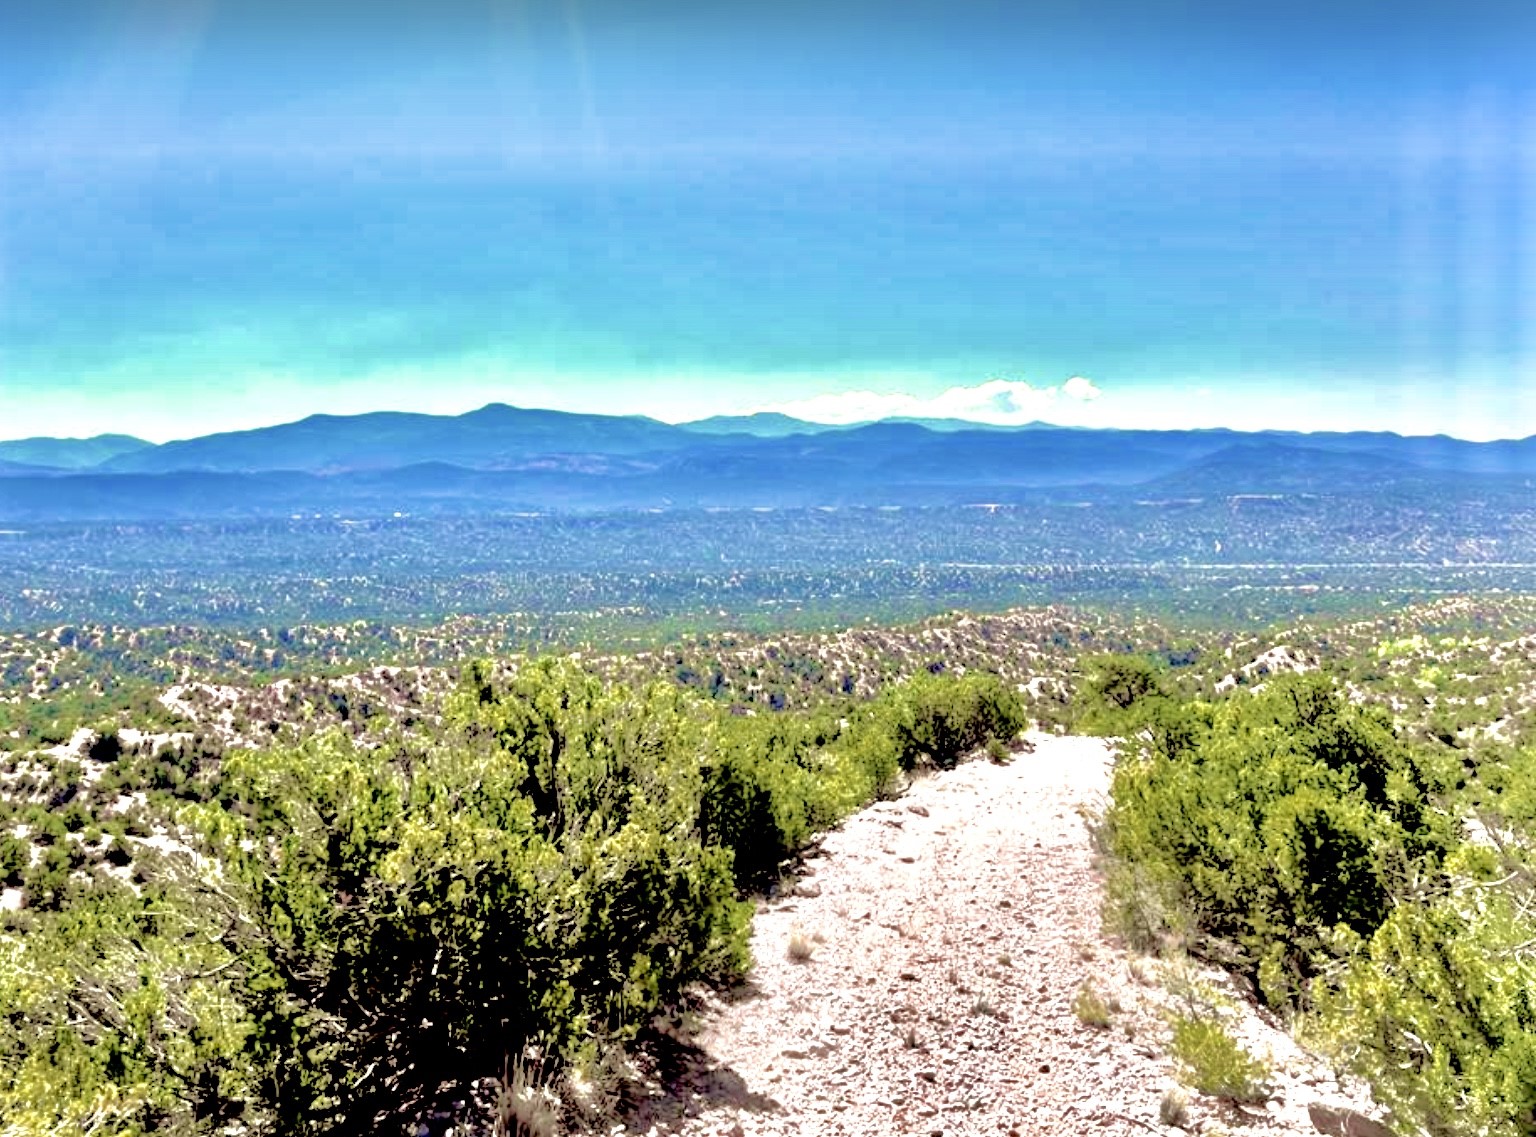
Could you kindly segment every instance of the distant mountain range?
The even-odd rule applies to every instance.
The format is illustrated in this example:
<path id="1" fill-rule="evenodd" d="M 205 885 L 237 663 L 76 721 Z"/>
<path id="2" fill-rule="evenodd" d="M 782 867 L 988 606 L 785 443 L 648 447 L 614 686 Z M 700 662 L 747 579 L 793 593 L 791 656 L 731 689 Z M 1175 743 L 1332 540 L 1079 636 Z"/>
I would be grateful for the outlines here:
<path id="1" fill-rule="evenodd" d="M 776 412 L 759 412 L 751 415 L 727 416 L 716 416 L 679 425 L 683 429 L 700 434 L 748 434 L 760 437 L 778 437 L 797 434 L 810 434 L 846 429 L 846 427 L 807 422 Z"/>
<path id="2" fill-rule="evenodd" d="M 153 449 L 155 444 L 127 435 L 107 434 L 85 439 L 37 438 L 0 442 L 0 474 L 8 467 L 20 466 L 47 469 L 75 470 L 93 467 L 113 458 L 140 450 Z"/>
<path id="3" fill-rule="evenodd" d="M 1099 430 L 1032 425 L 1007 429 L 949 421 L 892 421 L 831 428 L 775 414 L 719 417 L 676 426 L 646 418 L 575 414 L 494 404 L 458 417 L 386 412 L 353 416 L 315 416 L 289 424 L 155 445 L 123 436 L 0 443 L 0 522 L 267 516 L 316 513 L 357 515 L 650 508 L 966 503 L 1180 496 L 1392 493 L 1527 498 L 1536 469 L 1536 439 L 1485 443 L 1369 432 L 1322 434 Z"/>

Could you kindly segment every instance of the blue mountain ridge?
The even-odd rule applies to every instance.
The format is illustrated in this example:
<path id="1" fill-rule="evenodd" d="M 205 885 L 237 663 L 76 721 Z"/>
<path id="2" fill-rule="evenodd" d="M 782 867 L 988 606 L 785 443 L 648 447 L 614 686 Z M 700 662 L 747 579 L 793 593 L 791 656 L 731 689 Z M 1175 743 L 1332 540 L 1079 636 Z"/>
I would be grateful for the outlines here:
<path id="1" fill-rule="evenodd" d="M 943 426 L 896 420 L 829 430 L 791 431 L 782 416 L 758 423 L 768 434 L 690 429 L 642 417 L 575 414 L 494 404 L 457 417 L 385 412 L 353 416 L 313 416 L 297 422 L 121 451 L 84 470 L 43 469 L 0 458 L 0 521 L 279 515 L 312 512 L 493 512 L 518 509 L 588 510 L 712 506 L 798 506 L 828 504 L 956 504 L 1033 499 L 1083 492 L 1112 497 L 1136 492 L 1185 495 L 1400 492 L 1425 494 L 1526 492 L 1536 469 L 1536 439 L 1479 443 L 1445 437 L 1407 437 L 1381 432 L 1306 434 L 1212 430 L 1158 431 L 1067 428 L 1035 424 L 1018 428 Z"/>

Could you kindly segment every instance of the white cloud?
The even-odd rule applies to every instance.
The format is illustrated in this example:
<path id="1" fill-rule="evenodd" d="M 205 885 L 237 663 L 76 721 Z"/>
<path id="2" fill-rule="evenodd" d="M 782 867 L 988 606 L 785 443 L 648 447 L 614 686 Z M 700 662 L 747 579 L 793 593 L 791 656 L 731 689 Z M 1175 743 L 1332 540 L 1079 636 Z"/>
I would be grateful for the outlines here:
<path id="1" fill-rule="evenodd" d="M 1073 376 L 1058 386 L 1036 387 L 1025 381 L 991 379 L 974 386 L 954 386 L 930 398 L 902 392 L 845 391 L 763 406 L 755 409 L 782 412 L 807 421 L 844 424 L 898 417 L 960 419 L 997 425 L 1019 425 L 1035 421 L 1077 421 L 1083 418 L 1081 411 L 1104 393 L 1087 377 Z"/>
<path id="2" fill-rule="evenodd" d="M 1082 401 L 1091 401 L 1099 398 L 1102 392 L 1090 379 L 1082 376 L 1072 376 L 1061 387 L 1062 393 L 1070 398 Z"/>

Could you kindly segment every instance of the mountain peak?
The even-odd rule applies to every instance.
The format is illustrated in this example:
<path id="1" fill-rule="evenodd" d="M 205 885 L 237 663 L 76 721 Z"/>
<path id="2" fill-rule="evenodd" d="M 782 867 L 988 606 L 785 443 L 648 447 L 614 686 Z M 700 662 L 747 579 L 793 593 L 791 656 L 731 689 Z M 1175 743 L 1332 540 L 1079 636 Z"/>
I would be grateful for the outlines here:
<path id="1" fill-rule="evenodd" d="M 0 442 L 0 460 L 20 465 L 75 470 L 89 468 L 120 455 L 154 449 L 154 444 L 132 436 L 120 434 L 102 434 L 87 438 L 60 438 L 38 437 Z"/>

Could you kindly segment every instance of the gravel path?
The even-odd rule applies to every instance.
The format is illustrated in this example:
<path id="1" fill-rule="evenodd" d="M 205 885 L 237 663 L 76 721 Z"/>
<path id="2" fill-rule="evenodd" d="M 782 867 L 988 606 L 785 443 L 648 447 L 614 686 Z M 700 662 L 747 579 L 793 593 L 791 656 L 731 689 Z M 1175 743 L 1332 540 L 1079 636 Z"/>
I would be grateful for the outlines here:
<path id="1" fill-rule="evenodd" d="M 753 929 L 754 969 L 744 989 L 705 1007 L 697 1034 L 663 1065 L 656 1094 L 631 1113 L 627 1132 L 699 1135 L 783 1135 L 1180 1133 L 1159 1123 L 1159 1101 L 1175 1083 L 1161 1010 L 1169 998 L 1100 933 L 1100 892 L 1081 811 L 1103 804 L 1110 752 L 1097 738 L 1035 736 L 1035 748 L 1004 767 L 983 761 L 919 780 L 903 798 L 870 807 L 827 836 L 793 889 L 761 905 Z M 1252 1134 L 1315 1133 L 1306 1105 L 1319 1099 L 1357 1106 L 1285 1034 L 1250 1013 L 1240 1033 L 1260 1054 L 1268 1049 L 1277 1069 L 1277 1098 L 1243 1113 L 1193 1095 L 1185 1131 L 1217 1132 L 1217 1124 Z M 1109 1028 L 1087 1027 L 1073 1011 L 1073 999 L 1087 982 L 1115 1009 Z"/>

